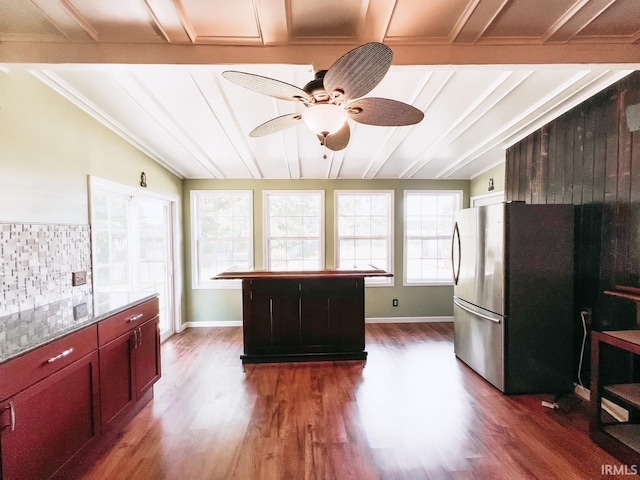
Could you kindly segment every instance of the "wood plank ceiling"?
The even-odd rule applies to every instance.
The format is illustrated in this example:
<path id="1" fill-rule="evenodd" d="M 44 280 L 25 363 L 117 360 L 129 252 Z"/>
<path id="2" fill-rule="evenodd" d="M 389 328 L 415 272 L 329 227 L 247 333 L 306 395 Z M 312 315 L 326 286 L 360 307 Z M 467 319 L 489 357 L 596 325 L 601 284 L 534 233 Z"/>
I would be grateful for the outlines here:
<path id="1" fill-rule="evenodd" d="M 471 178 L 504 161 L 505 149 L 552 119 L 640 66 L 640 9 L 636 0 L 439 0 L 420 2 L 409 0 L 207 0 L 1 0 L 0 15 L 0 76 L 24 68 L 182 178 Z M 391 128 L 353 124 L 349 147 L 324 158 L 317 138 L 303 126 L 259 138 L 250 138 L 247 132 L 273 117 L 299 111 L 300 105 L 253 93 L 225 80 L 220 73 L 230 68 L 272 77 L 301 87 L 313 78 L 314 70 L 327 68 L 346 51 L 369 41 L 382 41 L 394 50 L 394 64 L 385 78 L 368 96 L 388 97 L 408 103 L 425 112 L 425 119 L 415 126 Z"/>

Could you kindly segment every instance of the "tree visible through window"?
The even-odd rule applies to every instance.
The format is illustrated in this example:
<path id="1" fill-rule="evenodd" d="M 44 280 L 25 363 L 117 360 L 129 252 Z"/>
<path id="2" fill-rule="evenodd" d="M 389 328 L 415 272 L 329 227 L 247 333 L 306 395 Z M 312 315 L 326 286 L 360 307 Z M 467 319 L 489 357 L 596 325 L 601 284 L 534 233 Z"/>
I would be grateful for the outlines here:
<path id="1" fill-rule="evenodd" d="M 405 191 L 405 203 L 404 207 L 405 223 L 405 247 L 404 251 L 405 269 L 405 284 L 448 284 L 452 282 L 451 256 L 451 239 L 453 228 L 453 212 L 461 207 L 462 197 L 462 191 Z"/>
<path id="2" fill-rule="evenodd" d="M 222 191 L 192 191 L 191 199 L 192 211 L 192 229 L 194 234 L 193 259 L 194 286 L 199 287 L 207 286 L 218 287 L 237 285 L 237 281 L 225 282 L 209 280 L 220 272 L 233 268 L 241 270 L 253 269 L 253 200 L 252 191 Z"/>
<path id="3" fill-rule="evenodd" d="M 266 268 L 270 270 L 284 270 L 291 271 L 318 270 L 324 267 L 323 223 L 324 211 L 324 192 L 320 191 L 264 191 Z"/>
<path id="4" fill-rule="evenodd" d="M 372 266 L 388 271 L 392 271 L 393 233 L 393 191 L 336 191 L 336 200 L 335 205 L 337 224 L 336 234 L 337 238 L 336 253 L 338 268 L 367 268 Z M 386 285 L 392 284 L 392 279 L 386 277 L 366 278 L 367 285 L 381 284 Z"/>

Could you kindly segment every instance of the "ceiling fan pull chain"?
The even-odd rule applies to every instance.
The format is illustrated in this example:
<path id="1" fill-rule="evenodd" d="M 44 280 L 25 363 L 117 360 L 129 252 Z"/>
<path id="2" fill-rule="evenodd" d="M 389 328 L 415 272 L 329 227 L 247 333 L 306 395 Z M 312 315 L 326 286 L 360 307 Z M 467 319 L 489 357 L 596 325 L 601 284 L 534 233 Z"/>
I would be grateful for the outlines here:
<path id="1" fill-rule="evenodd" d="M 323 159 L 327 159 L 327 148 L 326 144 L 327 134 L 326 132 L 322 132 L 319 136 L 321 145 L 322 145 L 323 149 Z"/>

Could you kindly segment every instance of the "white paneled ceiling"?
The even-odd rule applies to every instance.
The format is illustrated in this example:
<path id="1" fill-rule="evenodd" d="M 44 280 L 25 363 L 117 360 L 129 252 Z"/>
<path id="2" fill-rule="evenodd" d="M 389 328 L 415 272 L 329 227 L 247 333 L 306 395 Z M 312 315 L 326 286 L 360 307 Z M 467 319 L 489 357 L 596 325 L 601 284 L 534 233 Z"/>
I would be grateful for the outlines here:
<path id="1" fill-rule="evenodd" d="M 0 5 L 0 63 L 8 73 L 24 68 L 182 178 L 471 178 L 504 160 L 504 148 L 640 66 L 640 9 L 635 0 L 443 0 L 424 2 L 409 0 L 233 0 L 1 0 Z M 345 150 L 325 153 L 316 136 L 303 125 L 261 138 L 250 138 L 247 133 L 273 117 L 301 111 L 301 104 L 271 98 L 235 85 L 222 77 L 223 70 L 233 69 L 275 78 L 301 87 L 345 52 L 367 41 L 384 42 L 395 51 L 394 63 L 385 78 L 367 97 L 385 97 L 409 103 L 425 113 L 423 122 L 408 127 L 378 127 L 351 123 L 351 140 Z"/>

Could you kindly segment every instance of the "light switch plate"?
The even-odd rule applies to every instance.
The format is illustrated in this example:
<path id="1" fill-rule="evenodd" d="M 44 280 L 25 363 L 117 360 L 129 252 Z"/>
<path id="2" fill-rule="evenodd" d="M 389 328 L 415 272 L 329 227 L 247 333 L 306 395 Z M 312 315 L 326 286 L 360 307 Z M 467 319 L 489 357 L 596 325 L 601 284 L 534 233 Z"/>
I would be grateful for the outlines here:
<path id="1" fill-rule="evenodd" d="M 72 275 L 72 286 L 75 286 L 82 285 L 86 284 L 86 272 L 84 271 L 80 271 L 78 272 L 73 272 Z"/>

